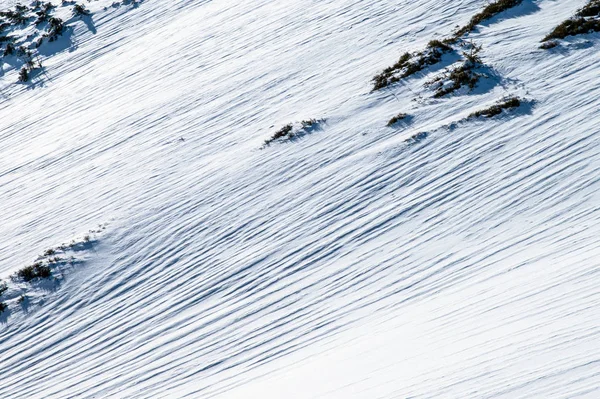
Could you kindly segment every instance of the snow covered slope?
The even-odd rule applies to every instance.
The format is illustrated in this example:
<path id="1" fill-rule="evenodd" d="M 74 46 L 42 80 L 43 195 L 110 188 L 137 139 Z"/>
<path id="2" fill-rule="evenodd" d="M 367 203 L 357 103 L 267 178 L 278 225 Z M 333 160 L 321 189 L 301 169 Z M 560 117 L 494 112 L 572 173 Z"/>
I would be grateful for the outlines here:
<path id="1" fill-rule="evenodd" d="M 586 1 L 531 0 L 480 25 L 467 37 L 483 47 L 480 55 L 490 75 L 478 89 L 436 99 L 424 84 L 455 60 L 451 58 L 385 90 L 372 92 L 372 76 L 394 63 L 403 52 L 422 50 L 430 39 L 442 39 L 487 4 L 484 0 L 316 1 L 145 1 L 135 7 L 101 1 L 87 3 L 92 20 L 68 20 L 72 32 L 42 58 L 47 74 L 28 84 L 16 84 L 18 71 L 5 62 L 0 79 L 0 277 L 11 284 L 7 310 L 0 315 L 0 398 L 225 398 L 584 397 L 600 397 L 600 291 L 596 288 L 600 270 L 600 73 L 600 34 L 571 37 L 552 50 L 539 50 L 540 40 Z M 53 283 L 12 281 L 9 277 L 49 248 L 77 239 L 100 224 L 106 226 Z M 310 118 L 326 118 L 321 127 L 297 139 L 260 148 L 282 125 Z M 518 96 L 527 100 L 518 110 L 490 118 L 464 119 L 505 96 Z M 412 118 L 388 128 L 388 119 L 402 111 Z"/>

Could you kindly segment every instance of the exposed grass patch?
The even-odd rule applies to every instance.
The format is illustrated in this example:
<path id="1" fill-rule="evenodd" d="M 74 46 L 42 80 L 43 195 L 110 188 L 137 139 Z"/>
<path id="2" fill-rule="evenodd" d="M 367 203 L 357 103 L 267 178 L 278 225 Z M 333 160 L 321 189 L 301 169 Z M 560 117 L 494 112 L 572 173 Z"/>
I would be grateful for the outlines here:
<path id="1" fill-rule="evenodd" d="M 320 128 L 325 121 L 325 119 L 309 119 L 299 122 L 286 124 L 274 133 L 272 137 L 268 139 L 264 142 L 263 148 L 273 143 L 278 141 L 282 142 L 291 140 L 312 132 Z"/>
<path id="2" fill-rule="evenodd" d="M 463 87 L 468 87 L 471 91 L 476 87 L 480 79 L 485 75 L 477 71 L 484 67 L 481 59 L 478 54 L 483 47 L 472 44 L 471 49 L 469 53 L 463 52 L 465 60 L 461 65 L 448 71 L 426 83 L 426 86 L 432 86 L 436 88 L 433 98 L 440 98 L 455 92 Z"/>
<path id="3" fill-rule="evenodd" d="M 595 17 L 600 16 L 600 0 L 590 0 L 588 4 L 587 4 L 581 9 L 576 13 L 576 16 L 583 17 Z"/>
<path id="4" fill-rule="evenodd" d="M 582 34 L 586 34 L 592 32 L 600 32 L 600 20 L 582 18 L 584 17 L 578 17 L 580 18 L 570 19 L 565 21 L 558 26 L 541 41 L 546 42 L 555 39 L 563 39 L 569 36 L 574 36 Z"/>
<path id="5" fill-rule="evenodd" d="M 489 118 L 493 117 L 502 113 L 504 110 L 517 108 L 521 106 L 522 100 L 518 97 L 509 97 L 500 101 L 499 103 L 485 109 L 480 110 L 470 114 L 468 118 L 477 118 L 483 116 Z"/>
<path id="6" fill-rule="evenodd" d="M 577 11 L 574 17 L 564 21 L 560 24 L 541 41 L 546 42 L 556 39 L 563 39 L 569 36 L 574 36 L 594 32 L 600 32 L 600 19 L 596 19 L 600 17 L 600 0 L 590 0 L 585 6 Z M 551 48 L 556 46 L 546 47 L 540 47 L 543 48 Z"/>
<path id="7" fill-rule="evenodd" d="M 473 31 L 476 26 L 487 20 L 488 20 L 502 12 L 506 11 L 522 3 L 522 0 L 498 0 L 489 4 L 480 12 L 472 17 L 468 24 L 457 30 L 453 35 L 453 39 L 457 40 L 461 37 L 470 32 Z"/>
<path id="8" fill-rule="evenodd" d="M 441 98 L 458 90 L 464 86 L 468 86 L 471 90 L 475 88 L 482 75 L 475 72 L 473 66 L 466 63 L 450 71 L 446 78 L 452 83 L 448 86 L 441 85 L 434 94 L 434 98 Z"/>
<path id="9" fill-rule="evenodd" d="M 438 40 L 431 40 L 424 51 L 413 54 L 407 53 L 403 54 L 397 62 L 380 73 L 373 78 L 373 90 L 378 90 L 398 82 L 402 79 L 409 77 L 423 70 L 427 67 L 439 63 L 442 59 L 443 54 L 451 52 L 453 49 L 447 44 Z"/>
<path id="10" fill-rule="evenodd" d="M 400 113 L 389 120 L 387 124 L 388 127 L 391 127 L 400 121 L 405 120 L 408 118 L 408 115 L 404 113 Z"/>

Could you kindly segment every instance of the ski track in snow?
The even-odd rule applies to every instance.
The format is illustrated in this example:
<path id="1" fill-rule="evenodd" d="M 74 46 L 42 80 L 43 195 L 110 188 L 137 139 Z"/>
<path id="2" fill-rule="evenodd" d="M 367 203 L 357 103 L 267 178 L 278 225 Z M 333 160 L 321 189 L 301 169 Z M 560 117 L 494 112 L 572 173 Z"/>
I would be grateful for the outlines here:
<path id="1" fill-rule="evenodd" d="M 402 397 L 596 397 L 600 396 L 599 251 L 600 128 L 596 117 L 600 103 L 598 33 L 569 39 L 556 50 L 539 51 L 539 41 L 552 27 L 574 13 L 585 1 L 530 1 L 484 24 L 469 36 L 483 45 L 482 58 L 499 74 L 499 84 L 484 93 L 433 100 L 423 84 L 439 67 L 381 92 L 371 93 L 371 78 L 407 50 L 418 50 L 466 21 L 486 3 L 482 1 L 255 1 L 237 4 L 221 0 L 184 2 L 147 0 L 138 7 L 102 10 L 103 2 L 91 3 L 95 34 L 82 22 L 74 22 L 73 46 L 44 60 L 49 78 L 31 88 L 16 84 L 16 70 L 0 77 L 0 203 L 4 214 L 0 228 L 0 275 L 5 278 L 44 250 L 104 222 L 110 222 L 93 255 L 53 292 L 48 292 L 43 304 L 26 312 L 15 306 L 0 321 L 0 398 L 295 397 L 385 398 Z M 490 119 L 450 124 L 510 93 L 534 100 L 532 108 Z M 293 142 L 260 147 L 282 124 L 308 118 L 328 118 L 324 128 Z M 400 111 L 414 116 L 410 125 L 393 130 L 384 124 Z M 421 131 L 428 138 L 412 146 L 403 141 Z"/>

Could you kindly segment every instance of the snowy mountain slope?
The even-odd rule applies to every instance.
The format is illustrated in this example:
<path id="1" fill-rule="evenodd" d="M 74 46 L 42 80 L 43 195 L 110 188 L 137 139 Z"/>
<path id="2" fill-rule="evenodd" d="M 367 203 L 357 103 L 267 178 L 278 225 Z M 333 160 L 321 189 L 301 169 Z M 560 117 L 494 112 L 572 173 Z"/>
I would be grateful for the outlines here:
<path id="1" fill-rule="evenodd" d="M 76 20 L 70 48 L 43 59 L 50 78 L 30 87 L 16 84 L 16 70 L 3 74 L 0 113 L 0 202 L 4 211 L 0 257 L 2 278 L 33 261 L 38 254 L 108 221 L 93 253 L 52 290 L 38 291 L 28 308 L 11 302 L 0 326 L 0 398 L 140 397 L 569 397 L 598 395 L 598 291 L 595 287 L 598 259 L 598 34 L 568 39 L 553 51 L 538 50 L 540 38 L 586 2 L 529 1 L 481 26 L 468 37 L 483 45 L 482 60 L 494 70 L 493 83 L 476 92 L 436 100 L 423 85 L 439 68 L 374 94 L 369 80 L 406 50 L 420 50 L 429 40 L 449 33 L 485 5 L 480 1 L 388 1 L 253 2 L 238 4 L 222 1 L 160 3 L 148 0 L 136 8 L 102 8 L 110 3 L 90 3 L 95 32 Z M 324 128 L 291 143 L 280 143 L 258 149 L 284 123 L 314 117 L 328 118 Z M 508 94 L 533 100 L 533 105 L 489 120 L 458 121 Z M 386 122 L 400 111 L 414 116 L 409 124 L 388 129 Z M 419 132 L 429 133 L 422 142 L 410 146 L 404 141 Z"/>

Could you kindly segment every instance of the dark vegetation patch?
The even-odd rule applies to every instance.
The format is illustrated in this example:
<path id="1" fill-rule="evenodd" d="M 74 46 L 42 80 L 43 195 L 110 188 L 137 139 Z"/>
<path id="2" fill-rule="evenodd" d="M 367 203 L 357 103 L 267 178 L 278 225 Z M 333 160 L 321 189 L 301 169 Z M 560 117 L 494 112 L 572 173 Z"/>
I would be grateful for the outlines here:
<path id="1" fill-rule="evenodd" d="M 322 124 L 327 120 L 323 119 L 308 119 L 301 122 L 291 123 L 285 125 L 275 132 L 271 138 L 265 140 L 263 148 L 275 142 L 283 142 L 298 138 L 311 133 L 322 128 Z"/>
<path id="2" fill-rule="evenodd" d="M 470 114 L 468 118 L 477 118 L 482 116 L 488 118 L 496 116 L 502 113 L 504 110 L 513 109 L 520 107 L 522 103 L 522 99 L 518 97 L 507 97 L 502 100 L 498 103 L 492 106 L 485 109 L 480 110 Z"/>
<path id="3" fill-rule="evenodd" d="M 409 119 L 409 115 L 404 113 L 399 113 L 399 114 L 390 119 L 387 124 L 388 127 L 391 127 L 398 123 L 398 122 L 407 120 L 408 117 Z"/>
<path id="4" fill-rule="evenodd" d="M 17 276 L 27 282 L 31 281 L 38 278 L 48 278 L 52 276 L 51 268 L 41 262 L 37 262 L 32 265 L 24 267 L 17 272 Z"/>
<path id="5" fill-rule="evenodd" d="M 542 40 L 542 42 L 547 42 L 556 39 L 563 39 L 569 36 L 574 36 L 582 34 L 586 34 L 592 32 L 600 32 L 600 0 L 590 0 L 584 7 L 577 11 L 574 17 L 566 20 L 559 25 Z"/>
<path id="6" fill-rule="evenodd" d="M 5 302 L 0 302 L 0 313 L 3 313 L 8 307 Z"/>
<path id="7" fill-rule="evenodd" d="M 18 77 L 19 82 L 27 82 L 29 79 L 29 75 L 28 71 L 26 67 L 24 67 L 20 70 L 19 75 L 19 79 Z"/>
<path id="8" fill-rule="evenodd" d="M 451 46 L 458 43 L 463 36 L 475 29 L 477 25 L 497 15 L 502 12 L 521 4 L 523 0 L 497 0 L 487 5 L 480 13 L 472 17 L 468 24 L 454 32 L 451 36 L 442 40 L 433 40 L 429 42 L 424 51 L 418 52 L 412 54 L 408 52 L 404 53 L 395 64 L 387 68 L 373 78 L 373 90 L 379 90 L 395 83 L 440 62 L 443 54 L 452 52 L 453 48 Z"/>

